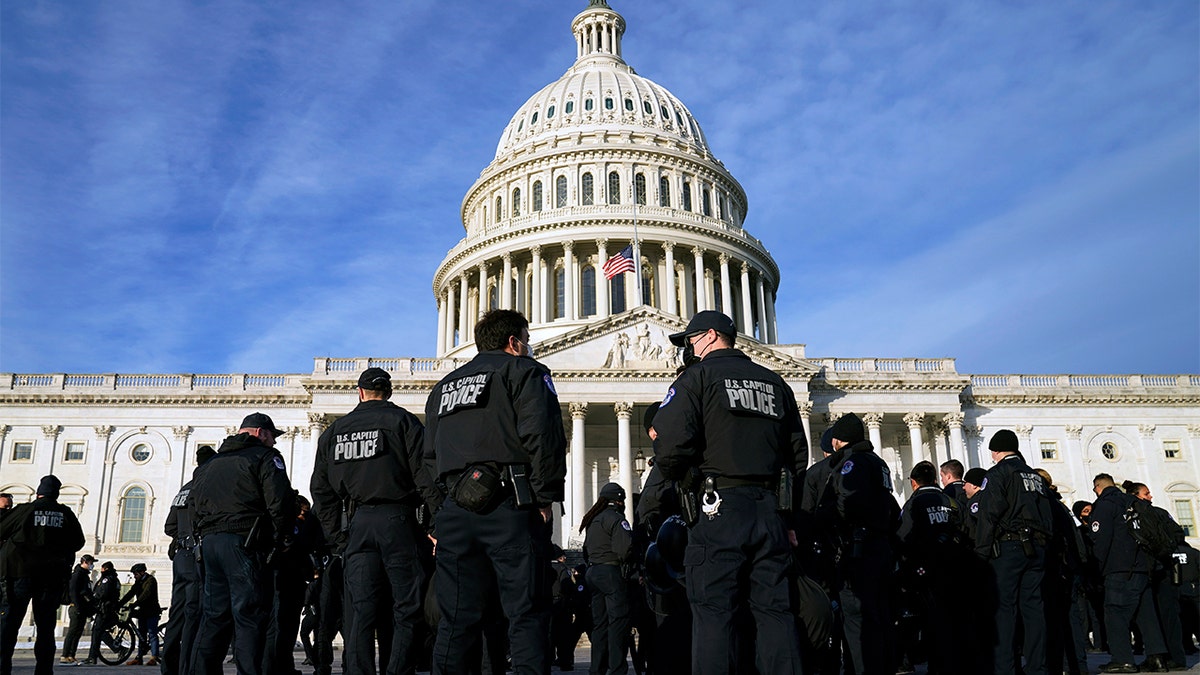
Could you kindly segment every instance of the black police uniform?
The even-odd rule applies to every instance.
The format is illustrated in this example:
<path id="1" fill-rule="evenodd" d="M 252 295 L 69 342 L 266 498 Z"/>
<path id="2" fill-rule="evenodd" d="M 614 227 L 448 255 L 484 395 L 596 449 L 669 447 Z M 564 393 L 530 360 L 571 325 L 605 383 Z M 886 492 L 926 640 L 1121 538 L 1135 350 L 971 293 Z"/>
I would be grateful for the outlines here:
<path id="1" fill-rule="evenodd" d="M 77 564 L 74 568 L 68 583 L 68 595 L 71 602 L 68 612 L 70 622 L 67 630 L 64 635 L 62 657 L 74 660 L 77 654 L 78 643 L 82 635 L 88 618 L 94 611 L 94 601 L 91 591 L 91 569 L 85 569 L 81 564 Z"/>
<path id="2" fill-rule="evenodd" d="M 585 579 L 592 589 L 592 609 L 593 629 L 591 634 L 593 675 L 620 675 L 627 672 L 626 654 L 630 624 L 629 592 L 622 567 L 629 560 L 632 542 L 631 526 L 625 518 L 622 505 L 610 504 L 593 519 L 586 529 L 584 547 L 584 556 L 589 565 Z"/>
<path id="3" fill-rule="evenodd" d="M 499 351 L 485 351 L 435 385 L 426 406 L 425 462 L 431 474 L 451 491 L 435 518 L 437 543 L 435 587 L 442 613 L 434 653 L 434 673 L 459 673 L 467 671 L 466 657 L 476 650 L 484 609 L 479 600 L 490 595 L 489 589 L 497 584 L 503 611 L 509 622 L 510 650 L 515 673 L 541 673 L 547 668 L 549 604 L 546 561 L 550 529 L 536 508 L 563 501 L 566 441 L 558 399 L 548 368 L 533 360 Z M 518 507 L 510 485 L 502 486 L 492 502 L 476 514 L 456 503 L 456 483 L 471 466 L 466 478 L 512 464 L 527 471 L 534 504 Z"/>
<path id="4" fill-rule="evenodd" d="M 843 614 L 843 632 L 854 672 L 871 674 L 889 672 L 892 659 L 892 621 L 889 596 L 895 563 L 895 554 L 891 541 L 899 515 L 899 507 L 892 492 L 891 469 L 875 452 L 869 440 L 859 440 L 840 450 L 817 508 L 816 518 L 838 543 L 839 600 Z"/>
<path id="5" fill-rule="evenodd" d="M 219 673 L 232 638 L 238 674 L 258 673 L 263 660 L 266 632 L 272 604 L 272 590 L 266 562 L 276 550 L 284 547 L 295 513 L 294 495 L 281 454 L 247 432 L 225 438 L 216 455 L 196 470 L 188 500 L 194 530 L 200 534 L 203 571 L 203 627 L 196 639 L 194 663 L 195 671 L 206 674 Z"/>
<path id="6" fill-rule="evenodd" d="M 926 629 L 930 672 L 946 675 L 962 667 L 959 656 L 961 619 L 956 616 L 955 601 L 961 591 L 958 573 L 962 566 L 964 549 L 961 543 L 961 513 L 953 497 L 934 485 L 919 487 L 902 507 L 897 536 L 900 542 L 900 568 L 904 583 L 919 599 L 922 611 L 919 620 Z"/>
<path id="7" fill-rule="evenodd" d="M 1167 651 L 1155 609 L 1149 581 L 1149 577 L 1155 563 L 1151 555 L 1140 547 L 1128 530 L 1123 515 L 1135 498 L 1113 485 L 1105 488 L 1093 504 L 1090 520 L 1094 554 L 1104 580 L 1104 620 L 1110 654 L 1115 664 L 1134 665 L 1134 658 L 1129 626 L 1135 621 L 1142 634 L 1147 655 L 1162 655 Z"/>
<path id="8" fill-rule="evenodd" d="M 1024 672 L 1028 675 L 1043 675 L 1047 672 L 1046 653 L 1046 621 L 1042 587 L 1045 575 L 1046 545 L 1053 530 L 1053 518 L 1045 481 L 1016 454 L 1008 454 L 987 471 L 979 503 L 975 550 L 980 557 L 989 560 L 994 573 L 997 592 L 994 670 L 997 674 L 1016 672 L 1015 654 L 1018 614 L 1024 629 Z"/>
<path id="9" fill-rule="evenodd" d="M 390 628 L 392 649 L 386 672 L 411 672 L 414 667 L 414 629 L 421 616 L 421 592 L 424 576 L 416 541 L 425 535 L 416 522 L 415 509 L 422 501 L 419 488 L 431 494 L 435 490 L 422 465 L 424 427 L 414 415 L 387 400 L 364 400 L 347 415 L 334 422 L 319 438 L 315 465 L 310 487 L 323 529 L 342 549 L 347 624 L 343 632 L 346 642 L 346 673 L 373 673 L 374 643 L 376 632 Z M 339 519 L 343 513 L 352 514 L 345 529 Z M 390 616 L 379 616 L 381 608 L 391 608 Z M 389 597 L 379 598 L 381 588 L 386 590 Z"/>
<path id="10" fill-rule="evenodd" d="M 1193 638 L 1200 639 L 1200 552 L 1185 542 L 1177 547 L 1174 557 L 1179 576 L 1180 611 L 1185 654 L 1194 654 L 1198 651 Z"/>
<path id="11" fill-rule="evenodd" d="M 1151 575 L 1151 586 L 1160 624 L 1166 645 L 1169 664 L 1173 667 L 1184 667 L 1185 655 L 1182 637 L 1183 633 L 1179 608 L 1179 592 L 1175 560 L 1170 556 L 1157 560 Z M 1157 513 L 1159 520 L 1167 529 L 1176 546 L 1184 542 L 1185 536 L 1183 528 L 1177 524 L 1168 511 L 1153 505 L 1152 510 Z"/>
<path id="12" fill-rule="evenodd" d="M 789 604 L 790 547 L 785 520 L 779 515 L 776 490 L 781 470 L 796 472 L 807 465 L 808 448 L 793 392 L 778 374 L 754 363 L 742 351 L 732 348 L 711 350 L 700 362 L 685 370 L 671 386 L 653 422 L 658 435 L 655 460 L 667 479 L 681 480 L 693 469 L 713 478 L 716 492 L 709 500 L 721 498 L 714 516 L 702 515 L 691 529 L 684 562 L 688 595 L 693 611 L 693 673 L 722 673 L 736 670 L 734 613 L 748 604 L 757 625 L 756 645 L 759 667 L 770 673 L 800 673 L 796 623 Z"/>
<path id="13" fill-rule="evenodd" d="M 299 631 L 307 584 L 312 579 L 314 570 L 313 555 L 318 549 L 324 549 L 325 543 L 315 516 L 297 512 L 291 534 L 291 542 L 287 549 L 278 553 L 273 563 L 271 572 L 274 591 L 267 633 L 263 667 L 264 675 L 293 675 L 296 671 L 294 655 L 296 636 Z"/>
<path id="14" fill-rule="evenodd" d="M 167 551 L 172 563 L 172 587 L 169 605 L 171 611 L 166 627 L 162 652 L 162 669 L 164 675 L 189 675 L 192 671 L 192 656 L 195 639 L 200 627 L 202 583 L 199 565 L 195 557 L 197 541 L 187 506 L 188 500 L 194 481 L 187 481 L 172 501 L 163 531 L 172 540 Z"/>
<path id="15" fill-rule="evenodd" d="M 117 613 L 119 604 L 121 584 L 115 569 L 106 570 L 102 568 L 100 577 L 93 587 L 92 591 L 96 606 L 96 610 L 93 621 L 91 639 L 91 645 L 86 663 L 93 666 L 99 657 L 102 636 L 118 619 Z"/>
<path id="16" fill-rule="evenodd" d="M 54 636 L 57 614 L 75 554 L 85 543 L 82 529 L 72 509 L 57 502 L 57 486 L 51 494 L 47 493 L 31 502 L 14 507 L 0 524 L 0 540 L 4 541 L 0 554 L 0 576 L 5 586 L 3 604 L 0 608 L 0 674 L 9 675 L 19 629 L 31 603 L 37 636 L 34 648 L 36 658 L 35 675 L 49 675 L 52 671 L 56 646 Z"/>
<path id="17" fill-rule="evenodd" d="M 942 490 L 955 501 L 961 514 L 965 511 L 968 499 L 965 492 L 965 481 L 960 479 L 947 484 Z"/>

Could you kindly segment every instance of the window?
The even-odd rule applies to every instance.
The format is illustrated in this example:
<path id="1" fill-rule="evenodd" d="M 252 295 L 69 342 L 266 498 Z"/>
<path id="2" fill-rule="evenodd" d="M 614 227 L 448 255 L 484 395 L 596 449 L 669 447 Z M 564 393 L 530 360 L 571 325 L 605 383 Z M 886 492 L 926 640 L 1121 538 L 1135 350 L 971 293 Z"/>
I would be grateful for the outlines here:
<path id="1" fill-rule="evenodd" d="M 584 106 L 586 111 L 592 111 L 594 107 L 593 99 L 589 98 L 585 100 Z"/>
<path id="2" fill-rule="evenodd" d="M 604 105 L 606 110 L 613 110 L 615 105 L 613 98 L 607 96 L 604 100 Z"/>
<path id="3" fill-rule="evenodd" d="M 704 216 L 712 216 L 711 200 L 710 191 L 705 187 L 702 191 L 702 211 Z"/>
<path id="4" fill-rule="evenodd" d="M 638 205 L 646 205 L 646 180 L 644 174 L 639 173 L 635 175 L 635 200 Z"/>
<path id="5" fill-rule="evenodd" d="M 596 271 L 595 266 L 589 265 L 582 270 L 582 315 L 586 317 L 596 315 Z"/>
<path id="6" fill-rule="evenodd" d="M 33 442 L 16 442 L 13 444 L 12 461 L 31 461 L 33 453 Z"/>
<path id="7" fill-rule="evenodd" d="M 1162 443 L 1164 458 L 1170 460 L 1182 459 L 1180 440 L 1163 440 Z"/>
<path id="8" fill-rule="evenodd" d="M 565 285 L 565 269 L 559 266 L 555 271 L 555 318 L 561 318 L 565 316 L 565 294 L 566 290 Z"/>
<path id="9" fill-rule="evenodd" d="M 531 126 L 537 122 L 538 120 L 539 112 L 535 111 L 532 116 L 531 121 Z"/>
<path id="10" fill-rule="evenodd" d="M 633 112 L 634 108 L 634 104 L 631 98 L 626 98 L 624 101 L 625 110 Z"/>
<path id="11" fill-rule="evenodd" d="M 119 538 L 119 543 L 138 543 L 142 541 L 143 536 L 146 505 L 146 491 L 142 488 L 137 486 L 128 488 L 121 500 L 121 514 Z"/>
<path id="12" fill-rule="evenodd" d="M 565 176 L 559 176 L 556 180 L 556 208 L 564 208 L 567 204 L 567 180 Z"/>
<path id="13" fill-rule="evenodd" d="M 144 463 L 149 460 L 152 455 L 152 449 L 149 445 L 142 443 L 134 446 L 131 451 L 131 457 L 134 462 L 139 464 Z"/>
<path id="14" fill-rule="evenodd" d="M 499 304 L 498 300 L 499 290 L 497 285 L 493 284 L 488 286 L 487 297 L 487 305 L 489 310 L 494 310 L 499 308 Z"/>
<path id="15" fill-rule="evenodd" d="M 1113 460 L 1117 457 L 1117 446 L 1112 442 L 1104 442 L 1101 446 L 1101 453 L 1106 459 Z"/>
<path id="16" fill-rule="evenodd" d="M 682 189 L 683 209 L 687 211 L 692 211 L 692 196 L 690 183 L 684 181 Z"/>
<path id="17" fill-rule="evenodd" d="M 643 104 L 644 113 L 648 115 L 653 115 L 653 109 L 651 103 L 648 101 L 644 101 Z"/>
<path id="18" fill-rule="evenodd" d="M 535 181 L 532 192 L 533 201 L 532 210 L 539 213 L 542 209 L 543 187 L 541 181 Z"/>
<path id="19" fill-rule="evenodd" d="M 1058 460 L 1058 449 L 1056 441 L 1040 441 L 1041 456 L 1043 460 Z"/>
<path id="20" fill-rule="evenodd" d="M 512 195 L 512 216 L 516 217 L 520 215 L 520 202 L 521 192 L 520 188 L 514 188 Z"/>
<path id="21" fill-rule="evenodd" d="M 659 190 L 659 203 L 661 207 L 670 207 L 670 183 L 667 177 L 660 177 Z"/>
<path id="22" fill-rule="evenodd" d="M 665 106 L 660 106 L 661 115 L 666 121 L 670 122 L 670 116 Z"/>
<path id="23" fill-rule="evenodd" d="M 556 107 L 552 105 L 548 107 L 546 116 L 547 120 L 554 118 Z"/>
<path id="24" fill-rule="evenodd" d="M 517 131 L 519 134 L 523 129 L 523 125 L 524 121 L 523 117 L 519 122 L 519 123 Z"/>
<path id="25" fill-rule="evenodd" d="M 607 204 L 620 204 L 620 178 L 618 173 L 614 171 L 608 174 L 608 185 Z"/>
<path id="26" fill-rule="evenodd" d="M 502 198 L 498 196 L 495 200 L 495 214 L 496 222 L 499 222 L 502 218 L 503 211 L 502 206 Z"/>
<path id="27" fill-rule="evenodd" d="M 1189 537 L 1193 536 L 1195 530 L 1193 506 L 1191 499 L 1176 499 L 1173 503 L 1177 522 L 1184 530 L 1185 536 Z"/>
<path id="28" fill-rule="evenodd" d="M 581 204 L 586 205 L 590 205 L 594 204 L 594 181 L 592 173 L 588 172 L 583 174 L 581 182 Z"/>
<path id="29" fill-rule="evenodd" d="M 82 462 L 85 458 L 86 446 L 86 442 L 67 442 L 65 446 L 63 462 Z"/>
<path id="30" fill-rule="evenodd" d="M 626 274 L 619 274 L 610 281 L 610 311 L 614 314 L 625 311 L 626 305 L 625 280 Z"/>
<path id="31" fill-rule="evenodd" d="M 676 121 L 681 130 L 683 130 L 684 125 L 681 117 L 678 111 L 676 111 L 675 115 Z"/>
<path id="32" fill-rule="evenodd" d="M 574 101 L 567 101 L 564 110 L 566 114 L 572 114 L 574 107 Z"/>
<path id="33" fill-rule="evenodd" d="M 653 306 L 652 298 L 654 297 L 654 288 L 653 267 L 647 265 L 642 268 L 642 278 L 641 282 L 642 294 L 642 304 Z"/>
<path id="34" fill-rule="evenodd" d="M 727 216 L 726 201 L 722 194 L 718 194 L 717 201 L 718 204 L 719 218 L 723 220 L 727 220 L 729 218 Z"/>

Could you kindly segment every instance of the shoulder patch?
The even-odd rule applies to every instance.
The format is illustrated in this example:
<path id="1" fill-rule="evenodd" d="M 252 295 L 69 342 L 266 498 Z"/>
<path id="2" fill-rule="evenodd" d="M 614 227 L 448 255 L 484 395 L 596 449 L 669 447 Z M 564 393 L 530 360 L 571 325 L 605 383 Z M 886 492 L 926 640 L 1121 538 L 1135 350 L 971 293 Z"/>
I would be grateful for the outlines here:
<path id="1" fill-rule="evenodd" d="M 843 465 L 840 472 L 842 475 L 846 475 L 852 471 L 854 465 L 852 461 L 846 460 Z"/>
<path id="2" fill-rule="evenodd" d="M 627 531 L 631 531 L 631 526 L 628 521 L 623 519 L 621 522 L 621 527 Z"/>
<path id="3" fill-rule="evenodd" d="M 1094 532 L 1098 532 L 1100 529 L 1100 524 L 1098 521 L 1094 521 L 1091 525 L 1091 530 Z"/>
<path id="4" fill-rule="evenodd" d="M 671 401 L 675 395 L 676 392 L 674 387 L 671 387 L 660 404 L 660 408 L 667 406 Z"/>
<path id="5" fill-rule="evenodd" d="M 988 482 L 988 478 L 986 476 L 980 486 L 980 490 L 985 490 L 987 487 Z"/>
<path id="6" fill-rule="evenodd" d="M 558 396 L 550 374 L 545 374 L 543 378 L 545 384 L 547 388 L 553 395 Z"/>
<path id="7" fill-rule="evenodd" d="M 285 466 L 283 461 L 281 457 L 275 456 L 273 459 L 273 463 L 277 469 L 281 471 L 285 470 Z"/>
<path id="8" fill-rule="evenodd" d="M 979 504 L 980 503 L 976 502 L 970 505 L 970 510 L 972 514 L 977 514 L 979 509 Z"/>

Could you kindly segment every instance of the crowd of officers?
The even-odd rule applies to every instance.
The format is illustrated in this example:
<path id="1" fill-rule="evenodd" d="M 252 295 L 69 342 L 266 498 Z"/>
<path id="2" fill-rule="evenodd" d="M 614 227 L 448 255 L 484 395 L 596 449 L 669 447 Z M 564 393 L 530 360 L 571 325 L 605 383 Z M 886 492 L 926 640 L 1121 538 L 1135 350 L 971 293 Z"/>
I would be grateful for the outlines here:
<path id="1" fill-rule="evenodd" d="M 370 367 L 357 380 L 358 405 L 320 435 L 308 502 L 294 490 L 275 442 L 281 433 L 267 414 L 253 413 L 218 449 L 200 448 L 196 472 L 173 501 L 166 525 L 174 574 L 165 644 L 148 648 L 166 675 L 217 675 L 231 649 L 238 674 L 299 674 L 291 652 L 299 631 L 315 675 L 332 672 L 334 635 L 344 637 L 343 673 L 542 673 L 574 669 L 574 649 L 582 633 L 590 635 L 593 675 L 626 673 L 629 659 L 644 673 L 892 674 L 924 661 L 930 673 L 1086 673 L 1089 648 L 1113 654 L 1103 672 L 1159 672 L 1182 666 L 1197 634 L 1197 555 L 1175 525 L 1176 551 L 1152 556 L 1126 524 L 1134 500 L 1152 498 L 1143 484 L 1118 487 L 1109 475 L 1095 477 L 1096 502 L 1064 506 L 1046 472 L 1029 468 L 1011 431 L 990 438 L 991 470 L 920 461 L 909 474 L 911 497 L 901 507 L 888 464 L 876 454 L 857 415 L 843 414 L 821 437 L 824 458 L 810 466 L 809 448 L 793 392 L 783 379 L 734 348 L 734 322 L 719 311 L 699 312 L 671 341 L 683 350 L 684 367 L 643 421 L 655 449 L 651 471 L 634 504 L 635 523 L 625 520 L 626 491 L 610 482 L 582 521 L 585 565 L 571 566 L 551 540 L 553 504 L 564 499 L 566 438 L 551 372 L 533 358 L 527 320 L 517 312 L 494 309 L 474 327 L 479 354 L 433 387 L 421 420 L 388 400 L 393 390 L 388 372 Z M 0 512 L 2 675 L 9 675 L 17 630 L 32 600 L 37 631 L 37 674 L 51 673 L 54 617 L 66 584 L 73 608 L 62 661 L 72 660 L 87 615 L 95 615 L 94 632 L 107 627 L 119 605 L 132 601 L 145 636 L 156 633 L 157 593 L 143 564 L 134 567 L 135 585 L 123 599 L 111 563 L 91 585 L 91 555 L 66 574 L 84 538 L 73 512 L 57 502 L 58 480 L 48 475 L 31 503 Z M 1134 637 L 1147 658 L 1134 664 Z"/>

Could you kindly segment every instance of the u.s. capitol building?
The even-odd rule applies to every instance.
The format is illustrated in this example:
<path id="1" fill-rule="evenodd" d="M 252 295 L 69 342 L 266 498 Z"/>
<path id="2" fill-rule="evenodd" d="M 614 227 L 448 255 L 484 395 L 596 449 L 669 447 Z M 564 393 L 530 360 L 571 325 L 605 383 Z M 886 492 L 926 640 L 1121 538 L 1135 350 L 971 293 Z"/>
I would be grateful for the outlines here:
<path id="1" fill-rule="evenodd" d="M 439 325 L 434 357 L 316 358 L 308 372 L 289 374 L 0 374 L 0 489 L 25 502 L 43 474 L 54 473 L 64 482 L 61 500 L 76 509 L 88 537 L 85 550 L 124 569 L 137 560 L 169 576 L 163 525 L 172 496 L 192 474 L 198 445 L 218 445 L 248 412 L 267 412 L 287 434 L 278 443 L 295 486 L 307 495 L 317 438 L 326 424 L 356 406 L 356 375 L 369 366 L 383 367 L 394 376 L 394 402 L 420 414 L 433 383 L 473 355 L 472 325 L 489 307 L 517 308 L 529 318 L 538 359 L 552 367 L 570 440 L 566 502 L 556 537 L 572 545 L 579 520 L 603 484 L 613 479 L 635 493 L 652 449 L 640 425 L 645 407 L 661 398 L 672 380 L 678 356 L 666 338 L 700 309 L 718 309 L 735 318 L 739 345 L 756 361 L 782 374 L 795 391 L 812 444 L 834 419 L 851 410 L 863 417 L 874 445 L 892 468 L 897 490 L 907 490 L 907 472 L 916 461 L 958 459 L 968 466 L 990 466 L 986 440 L 1001 427 L 1016 431 L 1028 461 L 1051 472 L 1065 500 L 1091 499 L 1091 478 L 1101 471 L 1148 484 L 1154 496 L 1194 537 L 1200 469 L 1200 374 L 1042 375 L 958 373 L 953 359 L 907 358 L 901 355 L 849 358 L 807 354 L 803 344 L 782 343 L 776 330 L 775 299 L 783 290 L 780 271 L 764 243 L 747 230 L 748 195 L 717 158 L 688 108 L 665 88 L 637 74 L 621 57 L 625 20 L 601 0 L 595 0 L 571 22 L 578 57 L 564 75 L 533 95 L 505 124 L 493 159 L 467 193 L 460 209 L 465 236 L 449 251 L 431 280 Z M 602 264 L 628 247 L 634 270 L 606 281 Z"/>

